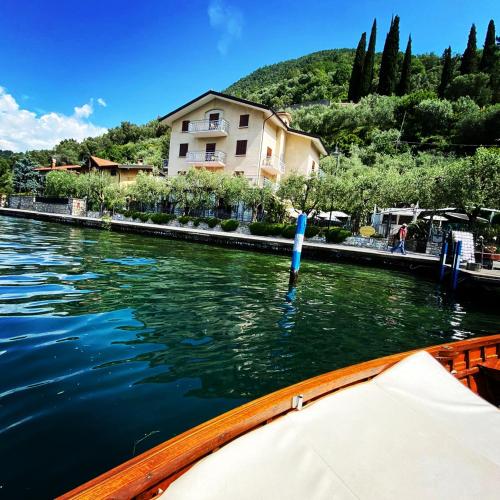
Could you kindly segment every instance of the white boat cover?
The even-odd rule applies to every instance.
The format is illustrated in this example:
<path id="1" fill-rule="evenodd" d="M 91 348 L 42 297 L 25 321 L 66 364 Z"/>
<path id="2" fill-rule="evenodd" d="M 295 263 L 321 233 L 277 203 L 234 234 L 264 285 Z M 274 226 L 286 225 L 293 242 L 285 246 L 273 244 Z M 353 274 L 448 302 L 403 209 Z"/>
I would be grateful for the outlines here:
<path id="1" fill-rule="evenodd" d="M 299 411 L 295 411 L 239 438 L 199 462 L 173 483 L 161 497 L 168 500 L 247 500 L 386 499 L 500 499 L 500 411 L 469 390 L 453 377 L 428 353 L 420 352 L 405 359 L 369 382 L 356 385 L 323 398 Z"/>

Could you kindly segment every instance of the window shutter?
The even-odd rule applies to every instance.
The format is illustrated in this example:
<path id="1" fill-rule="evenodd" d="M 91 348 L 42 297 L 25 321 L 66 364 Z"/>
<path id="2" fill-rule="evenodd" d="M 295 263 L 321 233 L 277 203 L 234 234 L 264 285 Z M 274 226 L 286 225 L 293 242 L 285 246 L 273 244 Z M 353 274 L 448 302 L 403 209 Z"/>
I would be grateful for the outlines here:
<path id="1" fill-rule="evenodd" d="M 179 145 L 179 157 L 186 157 L 188 150 L 188 143 L 183 143 Z"/>
<path id="2" fill-rule="evenodd" d="M 246 154 L 247 146 L 247 140 L 238 140 L 236 146 L 236 155 L 239 156 L 244 155 Z"/>
<path id="3" fill-rule="evenodd" d="M 249 114 L 243 114 L 245 115 L 240 115 L 240 118 L 239 127 L 248 127 L 249 123 Z"/>
<path id="4" fill-rule="evenodd" d="M 189 125 L 190 121 L 188 120 L 186 120 L 182 122 L 182 132 L 188 132 L 189 130 Z"/>

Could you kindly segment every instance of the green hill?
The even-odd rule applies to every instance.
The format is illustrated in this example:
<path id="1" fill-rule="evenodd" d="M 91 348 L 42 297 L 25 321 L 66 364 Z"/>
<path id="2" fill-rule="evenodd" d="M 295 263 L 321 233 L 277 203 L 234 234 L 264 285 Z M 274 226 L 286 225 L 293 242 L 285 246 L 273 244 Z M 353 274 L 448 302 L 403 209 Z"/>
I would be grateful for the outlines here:
<path id="1" fill-rule="evenodd" d="M 242 78 L 227 88 L 224 92 L 278 108 L 321 100 L 340 101 L 346 101 L 348 87 L 355 51 L 351 49 L 334 49 L 316 52 L 302 57 L 263 67 Z M 424 90 L 434 91 L 439 83 L 441 72 L 441 61 L 439 57 L 433 54 L 424 54 L 412 57 L 412 75 L 411 82 L 413 91 Z M 381 54 L 377 52 L 375 60 L 375 79 L 374 84 L 376 87 Z M 400 53 L 400 65 L 404 54 Z"/>

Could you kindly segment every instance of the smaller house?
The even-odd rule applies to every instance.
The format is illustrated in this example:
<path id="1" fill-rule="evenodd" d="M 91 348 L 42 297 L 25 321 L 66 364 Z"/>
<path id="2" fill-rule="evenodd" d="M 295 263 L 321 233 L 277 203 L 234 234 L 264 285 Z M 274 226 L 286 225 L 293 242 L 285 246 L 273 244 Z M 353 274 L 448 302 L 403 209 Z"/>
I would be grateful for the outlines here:
<path id="1" fill-rule="evenodd" d="M 135 164 L 121 164 L 94 156 L 90 156 L 86 164 L 81 168 L 81 172 L 88 172 L 94 169 L 112 177 L 121 185 L 129 185 L 134 183 L 139 172 L 153 172 L 153 166 L 144 164 L 141 159 Z"/>

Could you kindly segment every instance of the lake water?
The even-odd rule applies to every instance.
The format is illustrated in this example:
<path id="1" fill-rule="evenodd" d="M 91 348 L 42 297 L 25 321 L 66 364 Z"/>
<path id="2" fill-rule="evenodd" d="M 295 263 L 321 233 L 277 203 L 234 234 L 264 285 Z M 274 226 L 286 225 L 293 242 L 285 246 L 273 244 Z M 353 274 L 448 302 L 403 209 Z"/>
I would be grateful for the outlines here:
<path id="1" fill-rule="evenodd" d="M 300 281 L 294 301 L 286 300 L 290 258 L 74 227 L 0 216 L 0 497 L 47 498 L 63 492 L 129 458 L 149 448 L 197 424 L 258 396 L 326 371 L 395 352 L 497 331 L 500 316 L 488 306 L 458 302 L 441 291 L 435 283 L 398 272 L 341 264 L 303 262 Z"/>

